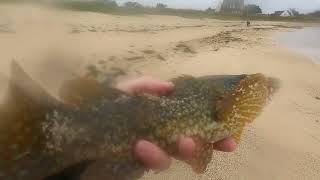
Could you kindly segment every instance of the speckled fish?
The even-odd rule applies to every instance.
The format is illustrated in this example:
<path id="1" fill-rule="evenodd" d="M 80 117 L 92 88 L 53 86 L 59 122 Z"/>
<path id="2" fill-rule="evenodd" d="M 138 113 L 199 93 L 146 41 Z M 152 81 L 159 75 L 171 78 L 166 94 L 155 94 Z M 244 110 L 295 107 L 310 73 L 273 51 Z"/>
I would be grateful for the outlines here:
<path id="1" fill-rule="evenodd" d="M 141 94 L 131 95 L 122 92 L 88 77 L 80 77 L 66 82 L 61 89 L 59 101 L 50 95 L 28 76 L 16 62 L 12 62 L 12 67 L 7 99 L 0 107 L 0 180 L 27 180 L 58 179 L 62 178 L 88 180 L 112 179 L 117 180 L 136 179 L 143 175 L 146 170 L 132 152 L 132 148 L 135 142 L 140 139 L 146 139 L 158 145 L 171 155 L 175 155 L 177 151 L 176 145 L 177 135 L 186 135 L 194 138 L 197 145 L 197 149 L 192 159 L 187 162 L 196 173 L 204 173 L 213 153 L 212 143 L 231 136 L 240 141 L 241 135 L 246 125 L 254 120 L 262 111 L 268 100 L 279 88 L 279 80 L 266 77 L 262 74 L 210 76 L 196 78 L 189 76 L 180 77 L 172 80 L 176 87 L 175 91 L 167 97 L 156 97 Z"/>

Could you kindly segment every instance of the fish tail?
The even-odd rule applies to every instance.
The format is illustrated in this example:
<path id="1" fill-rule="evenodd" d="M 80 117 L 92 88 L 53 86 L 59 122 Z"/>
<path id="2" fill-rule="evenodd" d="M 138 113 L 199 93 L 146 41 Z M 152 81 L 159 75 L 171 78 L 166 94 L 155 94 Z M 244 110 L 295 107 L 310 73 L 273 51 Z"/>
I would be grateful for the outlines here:
<path id="1" fill-rule="evenodd" d="M 229 130 L 232 136 L 239 142 L 241 138 L 242 133 L 246 124 L 251 123 L 260 115 L 263 109 L 272 96 L 280 87 L 279 80 L 272 78 L 268 78 L 261 74 L 255 74 L 253 75 L 248 75 L 247 77 L 240 81 L 238 85 L 231 91 L 226 93 L 222 102 L 221 108 L 218 116 L 220 120 L 224 121 L 226 125 L 227 130 Z"/>

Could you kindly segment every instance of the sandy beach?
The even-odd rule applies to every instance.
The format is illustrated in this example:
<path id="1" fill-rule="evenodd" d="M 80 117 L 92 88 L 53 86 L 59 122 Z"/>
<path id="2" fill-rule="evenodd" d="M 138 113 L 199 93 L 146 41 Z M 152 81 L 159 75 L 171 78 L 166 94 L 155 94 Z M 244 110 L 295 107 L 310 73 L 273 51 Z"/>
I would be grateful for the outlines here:
<path id="1" fill-rule="evenodd" d="M 36 6 L 22 5 L 18 6 L 8 5 L 0 5 L 0 84 L 0 93 L 5 92 L 6 80 L 9 75 L 9 66 L 10 60 L 15 59 L 37 80 L 55 96 L 62 82 L 75 74 L 82 73 L 91 65 L 96 65 L 95 67 L 120 81 L 147 75 L 162 79 L 167 79 L 184 74 L 196 76 L 222 74 L 263 73 L 281 79 L 282 83 L 282 88 L 265 111 L 247 130 L 237 151 L 233 153 L 216 153 L 208 172 L 201 176 L 192 173 L 189 167 L 179 162 L 175 162 L 174 166 L 168 171 L 157 174 L 147 174 L 141 179 L 148 180 L 176 179 L 221 180 L 253 180 L 258 179 L 273 180 L 316 180 L 320 178 L 320 66 L 313 63 L 307 56 L 289 50 L 277 44 L 273 38 L 274 33 L 278 32 L 293 31 L 307 25 L 296 23 L 272 22 L 253 22 L 251 27 L 247 28 L 245 22 L 237 21 L 226 21 L 210 19 L 189 19 L 171 16 L 119 16 L 85 12 L 61 11 Z"/>

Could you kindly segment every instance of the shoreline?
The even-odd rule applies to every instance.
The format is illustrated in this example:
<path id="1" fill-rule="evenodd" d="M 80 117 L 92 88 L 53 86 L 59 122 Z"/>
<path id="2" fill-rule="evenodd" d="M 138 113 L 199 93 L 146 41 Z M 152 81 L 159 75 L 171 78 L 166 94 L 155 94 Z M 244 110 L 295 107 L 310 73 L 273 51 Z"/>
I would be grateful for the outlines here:
<path id="1" fill-rule="evenodd" d="M 282 45 L 289 49 L 293 51 L 297 51 L 309 57 L 315 64 L 319 65 L 320 63 L 320 56 L 319 52 L 320 50 L 320 46 L 316 40 L 320 37 L 317 37 L 320 32 L 320 26 L 312 26 L 310 27 L 306 27 L 300 30 L 301 29 L 292 32 L 282 33 L 278 33 L 274 36 L 276 41 L 279 45 Z"/>
<path id="2" fill-rule="evenodd" d="M 264 180 L 309 179 L 320 179 L 320 99 L 320 80 L 314 77 L 320 77 L 320 66 L 316 66 L 305 55 L 293 52 L 274 42 L 273 35 L 277 32 L 283 32 L 305 26 L 300 23 L 266 22 L 253 22 L 253 27 L 247 28 L 244 22 L 238 21 L 226 21 L 207 19 L 190 19 L 168 16 L 159 16 L 127 17 L 94 13 L 50 10 L 32 7 L 0 6 L 0 22 L 9 22 L 8 28 L 15 33 L 0 32 L 0 49 L 4 49 L 0 57 L 0 73 L 9 74 L 9 61 L 14 58 L 38 81 L 52 94 L 56 95 L 62 82 L 76 74 L 82 73 L 88 69 L 88 65 L 95 65 L 97 69 L 107 73 L 108 78 L 118 77 L 118 81 L 135 78 L 144 75 L 148 75 L 163 79 L 168 79 L 185 74 L 196 76 L 222 74 L 261 73 L 279 78 L 284 82 L 281 90 L 264 112 L 246 131 L 238 150 L 233 153 L 224 153 L 216 152 L 215 157 L 207 173 L 201 176 L 196 175 L 182 163 L 178 162 L 168 171 L 158 174 L 148 173 L 142 179 L 147 180 L 174 179 L 179 178 L 188 180 L 199 179 L 203 180 L 210 179 L 260 179 Z"/>

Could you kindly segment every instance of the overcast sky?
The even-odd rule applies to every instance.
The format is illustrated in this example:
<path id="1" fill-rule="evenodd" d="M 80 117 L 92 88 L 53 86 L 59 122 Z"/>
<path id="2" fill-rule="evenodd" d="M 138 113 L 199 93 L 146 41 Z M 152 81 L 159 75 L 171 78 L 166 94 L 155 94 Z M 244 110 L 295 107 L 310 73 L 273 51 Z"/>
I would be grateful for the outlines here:
<path id="1" fill-rule="evenodd" d="M 254 3 L 260 5 L 264 12 L 271 12 L 277 10 L 284 10 L 290 8 L 295 8 L 303 12 L 309 12 L 318 9 L 320 9 L 320 0 L 244 0 L 247 2 Z M 218 3 L 218 2 L 223 0 L 117 0 L 117 2 L 124 3 L 122 2 L 133 1 L 139 2 L 145 5 L 155 6 L 156 4 L 160 2 L 169 5 L 169 7 L 180 8 L 186 8 L 205 9 L 209 7 L 215 7 Z"/>

